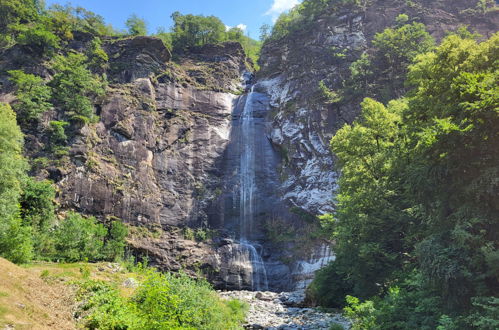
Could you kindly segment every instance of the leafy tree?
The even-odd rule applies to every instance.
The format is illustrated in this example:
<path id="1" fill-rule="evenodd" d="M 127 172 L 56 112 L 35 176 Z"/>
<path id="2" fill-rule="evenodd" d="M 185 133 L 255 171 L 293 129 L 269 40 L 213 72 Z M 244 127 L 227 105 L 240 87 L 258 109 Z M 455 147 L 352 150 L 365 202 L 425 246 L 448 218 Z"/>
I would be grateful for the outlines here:
<path id="1" fill-rule="evenodd" d="M 14 262 L 26 262 L 30 260 L 32 256 L 32 245 L 30 232 L 30 228 L 22 226 L 21 219 L 19 213 L 19 200 L 22 189 L 22 184 L 26 175 L 27 164 L 22 154 L 23 136 L 19 127 L 16 122 L 16 117 L 9 105 L 0 103 L 0 139 L 0 255 Z"/>
<path id="2" fill-rule="evenodd" d="M 103 73 L 109 67 L 108 62 L 109 58 L 106 52 L 102 48 L 102 43 L 101 38 L 95 37 L 91 42 L 88 48 L 86 56 L 88 57 L 89 61 L 88 68 L 94 72 Z"/>
<path id="3" fill-rule="evenodd" d="M 147 35 L 147 25 L 145 21 L 141 18 L 134 14 L 133 14 L 126 20 L 125 24 L 127 28 L 130 35 Z"/>
<path id="4" fill-rule="evenodd" d="M 244 43 L 244 31 L 238 27 L 231 27 L 227 32 L 227 40 L 236 41 L 240 41 L 238 42 Z"/>
<path id="5" fill-rule="evenodd" d="M 157 32 L 154 36 L 161 39 L 168 50 L 171 51 L 173 50 L 173 39 L 172 33 L 166 32 L 167 31 L 163 28 L 161 27 L 159 28 L 158 28 Z"/>
<path id="6" fill-rule="evenodd" d="M 54 241 L 52 233 L 55 217 L 55 190 L 52 184 L 47 181 L 38 181 L 29 177 L 24 186 L 23 192 L 20 199 L 21 211 L 21 215 L 24 226 L 31 227 L 34 246 L 34 251 L 37 257 L 51 256 L 54 252 Z"/>
<path id="7" fill-rule="evenodd" d="M 184 51 L 189 48 L 197 46 L 200 46 L 211 43 L 217 43 L 223 41 L 225 34 L 225 26 L 221 20 L 214 16 L 190 15 L 183 15 L 179 12 L 175 12 L 171 16 L 174 22 L 174 25 L 172 29 L 173 37 L 173 47 L 175 51 Z"/>
<path id="8" fill-rule="evenodd" d="M 272 27 L 268 24 L 263 24 L 260 28 L 260 41 L 264 42 L 265 41 L 270 37 L 270 35 Z"/>
<path id="9" fill-rule="evenodd" d="M 359 315 L 368 310 L 366 315 L 359 318 L 359 322 L 369 322 L 371 329 L 394 328 L 442 329 L 483 328 L 497 323 L 495 294 L 499 278 L 497 239 L 499 214 L 497 189 L 499 136 L 497 132 L 499 100 L 497 71 L 499 36 L 496 32 L 488 41 L 480 43 L 473 38 L 450 35 L 434 51 L 416 56 L 414 64 L 409 67 L 408 84 L 413 87 L 404 100 L 392 101 L 386 107 L 368 98 L 363 102 L 361 119 L 339 130 L 332 140 L 332 149 L 338 155 L 341 175 L 337 211 L 325 220 L 336 243 L 337 260 L 317 278 L 314 288 L 327 287 L 326 279 L 333 287 L 324 292 L 328 294 L 349 290 L 362 299 L 370 298 L 371 302 L 350 301 L 350 312 Z M 329 303 L 338 305 L 338 299 L 322 299 Z"/>
<path id="10" fill-rule="evenodd" d="M 55 235 L 56 258 L 71 262 L 87 260 L 90 261 L 97 261 L 103 259 L 102 249 L 107 231 L 105 227 L 101 224 L 97 223 L 95 218 L 91 217 L 84 217 L 77 213 L 70 212 L 62 223 L 56 228 Z"/>
<path id="11" fill-rule="evenodd" d="M 60 48 L 60 39 L 58 36 L 51 32 L 47 25 L 41 23 L 37 23 L 33 25 L 18 25 L 16 28 L 17 37 L 16 39 L 19 44 L 26 46 L 30 48 L 34 51 L 39 53 L 43 55 L 47 55 L 51 56 L 54 52 L 56 50 Z"/>
<path id="12" fill-rule="evenodd" d="M 97 97 L 103 95 L 105 84 L 99 77 L 92 74 L 88 68 L 88 60 L 86 56 L 80 53 L 70 53 L 66 56 L 58 55 L 54 57 L 51 66 L 56 72 L 53 79 L 50 84 L 52 86 L 54 98 L 58 105 L 61 106 L 72 121 L 81 122 L 85 123 L 90 121 L 95 120 L 94 110 L 92 101 Z"/>
<path id="13" fill-rule="evenodd" d="M 0 3 L 0 31 L 5 31 L 9 25 L 19 24 L 19 23 L 23 24 L 34 21 L 37 19 L 39 12 L 40 7 L 39 6 L 38 1 L 32 0 L 3 0 Z"/>
<path id="14" fill-rule="evenodd" d="M 42 78 L 31 74 L 27 74 L 20 70 L 12 70 L 8 72 L 10 76 L 10 80 L 14 82 L 17 87 L 16 95 L 17 97 L 17 102 L 12 105 L 17 114 L 18 122 L 27 123 L 34 120 L 38 120 L 43 113 L 51 108 L 51 104 L 49 101 L 51 97 L 51 92 L 50 87 L 46 86 L 46 85 Z"/>
<path id="15" fill-rule="evenodd" d="M 125 243 L 125 239 L 128 234 L 128 230 L 126 226 L 121 222 L 117 221 L 113 221 L 111 224 L 108 235 L 105 245 L 104 249 L 107 259 L 112 260 L 122 260 L 123 258 L 126 244 Z"/>

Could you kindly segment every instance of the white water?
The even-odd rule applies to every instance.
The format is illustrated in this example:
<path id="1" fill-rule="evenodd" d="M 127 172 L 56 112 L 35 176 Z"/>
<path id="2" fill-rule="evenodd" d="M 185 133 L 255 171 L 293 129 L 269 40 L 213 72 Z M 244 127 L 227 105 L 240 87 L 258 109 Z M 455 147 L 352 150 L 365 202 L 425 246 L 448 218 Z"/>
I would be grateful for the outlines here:
<path id="1" fill-rule="evenodd" d="M 243 252 L 242 254 L 247 256 L 252 268 L 251 284 L 252 290 L 268 290 L 268 283 L 265 265 L 260 254 L 253 243 L 247 239 L 251 236 L 254 219 L 255 197 L 256 193 L 255 166 L 256 157 L 255 152 L 255 123 L 253 115 L 253 86 L 248 95 L 240 118 L 241 122 L 240 127 L 240 142 L 241 150 L 239 180 L 240 197 L 239 206 L 239 219 L 240 231 L 239 244 Z"/>

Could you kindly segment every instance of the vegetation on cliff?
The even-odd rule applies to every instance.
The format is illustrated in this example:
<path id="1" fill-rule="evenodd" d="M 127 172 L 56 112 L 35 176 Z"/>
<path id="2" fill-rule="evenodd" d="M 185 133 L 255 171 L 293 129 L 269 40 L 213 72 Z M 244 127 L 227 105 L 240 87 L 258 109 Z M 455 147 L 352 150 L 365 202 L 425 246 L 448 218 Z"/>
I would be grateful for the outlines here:
<path id="1" fill-rule="evenodd" d="M 336 243 L 337 259 L 319 274 L 310 290 L 320 303 L 331 306 L 348 306 L 345 311 L 353 319 L 355 329 L 417 328 L 422 329 L 460 329 L 464 328 L 495 329 L 498 323 L 497 292 L 499 273 L 497 267 L 497 240 L 498 226 L 497 173 L 499 138 L 497 131 L 499 98 L 497 75 L 499 37 L 498 33 L 485 42 L 477 42 L 472 35 L 463 33 L 447 37 L 434 51 L 415 56 L 415 63 L 410 65 L 406 81 L 411 90 L 402 98 L 383 104 L 371 99 L 364 99 L 361 118 L 339 130 L 331 142 L 332 149 L 338 157 L 341 176 L 337 210 L 333 215 L 325 216 L 323 221 Z"/>

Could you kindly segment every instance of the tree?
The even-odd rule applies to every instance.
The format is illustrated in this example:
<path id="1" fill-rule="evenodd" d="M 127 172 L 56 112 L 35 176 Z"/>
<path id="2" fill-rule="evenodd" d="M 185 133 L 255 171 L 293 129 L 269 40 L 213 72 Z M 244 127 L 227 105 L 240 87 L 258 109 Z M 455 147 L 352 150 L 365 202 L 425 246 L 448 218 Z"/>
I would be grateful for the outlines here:
<path id="1" fill-rule="evenodd" d="M 93 103 L 93 99 L 104 94 L 105 83 L 97 76 L 92 74 L 88 68 L 88 60 L 86 56 L 80 53 L 73 52 L 66 56 L 56 55 L 52 61 L 51 66 L 56 72 L 53 79 L 50 83 L 52 87 L 54 98 L 58 105 L 62 107 L 73 122 L 81 122 L 85 123 L 95 119 Z"/>
<path id="2" fill-rule="evenodd" d="M 392 328 L 424 328 L 451 329 L 486 328 L 498 323 L 496 293 L 499 281 L 497 234 L 499 230 L 499 198 L 497 192 L 499 173 L 499 137 L 497 133 L 499 100 L 497 65 L 499 58 L 499 32 L 480 44 L 473 36 L 450 35 L 433 52 L 417 55 L 409 69 L 407 84 L 412 88 L 403 100 L 389 102 L 387 106 L 367 98 L 362 105 L 362 116 L 351 125 L 346 125 L 332 138 L 331 147 L 338 157 L 341 174 L 337 209 L 333 215 L 324 219 L 335 243 L 337 259 L 317 277 L 314 288 L 327 287 L 326 294 L 352 294 L 372 302 L 350 299 L 349 313 L 358 317 L 357 323 L 368 322 L 373 329 Z M 321 300 L 339 306 L 340 300 L 331 297 Z"/>
<path id="3" fill-rule="evenodd" d="M 144 19 L 140 18 L 135 14 L 131 14 L 133 15 L 129 16 L 125 23 L 126 26 L 130 35 L 147 35 L 147 25 Z"/>
<path id="4" fill-rule="evenodd" d="M 106 256 L 109 260 L 122 260 L 123 258 L 126 244 L 125 243 L 125 239 L 128 234 L 128 230 L 126 226 L 122 222 L 118 221 L 113 221 L 111 224 L 105 246 L 104 248 Z"/>
<path id="5" fill-rule="evenodd" d="M 9 105 L 0 103 L 0 142 L 0 255 L 14 262 L 25 262 L 30 260 L 32 256 L 32 245 L 29 227 L 23 227 L 21 222 L 19 204 L 19 200 L 22 189 L 22 184 L 26 176 L 27 164 L 22 154 L 23 136 L 17 123 L 15 114 Z"/>
<path id="6" fill-rule="evenodd" d="M 84 217 L 78 213 L 70 212 L 58 227 L 55 232 L 55 236 L 56 258 L 71 262 L 82 261 L 84 260 L 93 261 L 103 260 L 103 252 L 104 238 L 107 234 L 107 230 L 102 224 L 96 223 L 96 219 L 92 217 Z"/>
<path id="7" fill-rule="evenodd" d="M 272 27 L 268 24 L 263 24 L 260 28 L 260 41 L 264 42 L 265 41 L 270 37 Z"/>
<path id="8" fill-rule="evenodd" d="M 39 6 L 38 1 L 32 0 L 3 0 L 0 3 L 0 31 L 5 31 L 9 25 L 13 25 L 17 23 L 23 24 L 37 20 L 39 10 Z"/>
<path id="9" fill-rule="evenodd" d="M 50 256 L 54 251 L 54 242 L 52 233 L 55 217 L 55 190 L 52 184 L 47 181 L 38 181 L 33 178 L 28 178 L 25 183 L 20 200 L 21 212 L 21 216 L 23 220 L 23 225 L 32 228 L 32 234 L 34 245 L 34 251 L 38 257 Z"/>
<path id="10" fill-rule="evenodd" d="M 16 111 L 18 120 L 22 123 L 26 124 L 31 121 L 38 120 L 43 113 L 51 108 L 51 104 L 49 101 L 51 97 L 51 90 L 45 83 L 42 78 L 31 74 L 27 74 L 20 70 L 12 70 L 8 72 L 10 76 L 10 80 L 14 82 L 17 88 L 16 94 L 17 98 L 17 102 L 13 106 L 14 110 Z"/>
<path id="11" fill-rule="evenodd" d="M 171 16 L 174 22 L 174 25 L 172 29 L 173 37 L 173 46 L 175 51 L 184 51 L 189 48 L 197 46 L 200 46 L 211 43 L 217 43 L 223 41 L 225 34 L 225 26 L 221 20 L 214 16 L 192 15 L 183 15 L 178 12 L 174 12 Z"/>

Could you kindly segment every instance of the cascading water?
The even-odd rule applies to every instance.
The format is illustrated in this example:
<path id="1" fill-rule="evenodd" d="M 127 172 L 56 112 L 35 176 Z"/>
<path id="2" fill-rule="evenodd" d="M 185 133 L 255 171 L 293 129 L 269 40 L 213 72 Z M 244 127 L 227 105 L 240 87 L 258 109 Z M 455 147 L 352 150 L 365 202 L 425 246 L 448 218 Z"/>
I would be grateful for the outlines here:
<path id="1" fill-rule="evenodd" d="M 240 119 L 240 141 L 241 150 L 239 172 L 239 245 L 245 256 L 247 256 L 251 266 L 251 286 L 252 290 L 268 290 L 268 281 L 265 266 L 260 253 L 256 249 L 254 244 L 248 240 L 251 235 L 254 221 L 254 207 L 256 190 L 257 190 L 255 174 L 256 169 L 255 162 L 255 127 L 253 107 L 254 86 L 246 97 L 246 101 Z"/>

